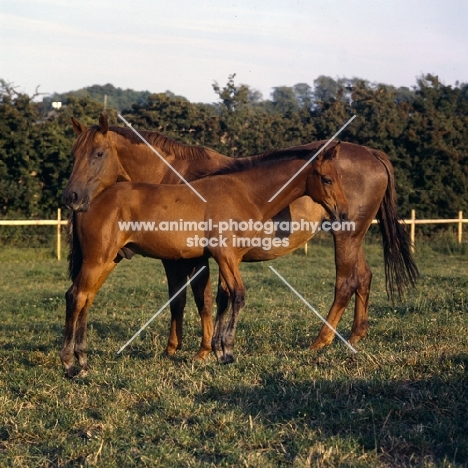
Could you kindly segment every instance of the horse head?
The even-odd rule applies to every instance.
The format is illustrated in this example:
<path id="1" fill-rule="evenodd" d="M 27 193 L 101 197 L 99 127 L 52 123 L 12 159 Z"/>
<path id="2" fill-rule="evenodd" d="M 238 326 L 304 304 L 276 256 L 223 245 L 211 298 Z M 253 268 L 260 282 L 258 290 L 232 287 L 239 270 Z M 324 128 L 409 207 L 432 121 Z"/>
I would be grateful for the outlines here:
<path id="1" fill-rule="evenodd" d="M 312 164 L 312 169 L 307 181 L 307 194 L 315 201 L 323 205 L 333 220 L 337 220 L 344 221 L 348 220 L 348 202 L 342 186 L 341 176 L 337 169 L 336 160 L 338 156 L 340 148 L 340 142 L 333 149 L 320 154 Z"/>
<path id="2" fill-rule="evenodd" d="M 72 116 L 72 124 L 77 137 L 72 150 L 73 160 L 73 169 L 69 180 L 62 197 L 64 204 L 74 211 L 87 211 L 91 200 L 103 190 L 117 182 L 120 166 L 115 147 L 110 136 L 108 121 L 106 116 L 101 114 L 99 124 L 88 128 Z"/>

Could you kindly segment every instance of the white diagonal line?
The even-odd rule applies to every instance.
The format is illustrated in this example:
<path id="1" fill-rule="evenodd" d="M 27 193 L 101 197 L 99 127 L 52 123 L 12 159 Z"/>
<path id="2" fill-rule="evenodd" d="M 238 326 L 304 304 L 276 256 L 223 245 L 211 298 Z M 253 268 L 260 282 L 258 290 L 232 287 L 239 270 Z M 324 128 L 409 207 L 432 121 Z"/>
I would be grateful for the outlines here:
<path id="1" fill-rule="evenodd" d="M 133 128 L 131 124 L 124 118 L 123 118 L 121 114 L 118 114 L 118 117 L 138 136 L 157 156 L 177 175 L 185 184 L 189 186 L 192 190 L 202 201 L 207 202 L 207 201 L 188 181 L 170 164 L 166 160 L 139 132 Z"/>
<path id="2" fill-rule="evenodd" d="M 169 304 L 189 285 L 207 266 L 202 266 L 202 268 L 193 276 L 189 279 L 187 283 L 178 290 L 159 310 L 152 316 L 150 320 L 148 320 L 138 332 L 134 334 L 132 338 L 123 346 L 120 349 L 116 354 L 119 354 L 139 335 Z"/>
<path id="3" fill-rule="evenodd" d="M 312 158 L 305 163 L 303 167 L 298 170 L 275 194 L 267 201 L 271 202 L 281 191 L 283 191 L 285 187 L 291 183 L 307 166 L 309 164 L 331 143 L 356 117 L 356 115 L 353 115 L 327 142 L 324 146 L 323 146 L 314 154 Z"/>
<path id="4" fill-rule="evenodd" d="M 302 295 L 297 292 L 292 285 L 288 283 L 286 279 L 281 275 L 271 266 L 268 266 L 295 294 L 298 297 L 316 314 L 318 318 L 334 332 L 353 352 L 357 354 L 357 350 L 333 327 L 320 315 L 318 311 L 305 300 Z"/>

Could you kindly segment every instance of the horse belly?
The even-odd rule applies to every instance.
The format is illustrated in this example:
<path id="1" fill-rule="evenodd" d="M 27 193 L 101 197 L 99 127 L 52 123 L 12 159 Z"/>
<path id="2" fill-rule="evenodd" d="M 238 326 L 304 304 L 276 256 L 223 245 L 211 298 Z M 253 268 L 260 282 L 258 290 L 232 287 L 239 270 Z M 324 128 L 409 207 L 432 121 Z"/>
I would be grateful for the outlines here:
<path id="1" fill-rule="evenodd" d="M 242 259 L 246 262 L 265 261 L 274 259 L 288 254 L 302 246 L 316 234 L 321 228 L 321 223 L 323 219 L 327 217 L 327 213 L 322 206 L 316 203 L 309 197 L 301 197 L 293 202 L 284 210 L 270 220 L 275 223 L 278 229 L 271 233 L 262 232 L 257 235 L 262 237 L 261 243 L 262 247 L 254 247 L 247 252 Z M 275 246 L 274 238 L 282 240 L 280 244 Z M 276 240 L 276 244 L 280 243 Z"/>
<path id="2" fill-rule="evenodd" d="M 147 232 L 140 235 L 138 241 L 135 242 L 136 252 L 149 257 L 160 259 L 186 259 L 202 257 L 205 253 L 202 240 L 202 233 L 182 232 L 173 231 L 161 232 Z"/>

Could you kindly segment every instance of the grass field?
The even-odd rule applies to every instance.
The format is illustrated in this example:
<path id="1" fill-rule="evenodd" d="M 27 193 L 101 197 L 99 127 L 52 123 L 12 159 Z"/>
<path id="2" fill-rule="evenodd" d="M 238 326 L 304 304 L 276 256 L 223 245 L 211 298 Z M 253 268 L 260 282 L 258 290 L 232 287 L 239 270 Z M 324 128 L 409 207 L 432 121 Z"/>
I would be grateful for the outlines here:
<path id="1" fill-rule="evenodd" d="M 173 359 L 162 356 L 167 337 L 169 310 L 163 312 L 120 356 L 115 353 L 167 299 L 165 279 L 160 262 L 138 257 L 121 263 L 102 288 L 91 311 L 89 325 L 90 372 L 71 381 L 64 377 L 59 358 L 64 318 L 64 293 L 69 286 L 65 261 L 57 262 L 48 250 L 2 248 L 0 307 L 0 466 L 31 467 L 60 466 L 276 467 L 399 466 L 468 466 L 468 254 L 442 254 L 421 243 L 417 259 L 422 275 L 418 288 L 410 293 L 405 303 L 392 307 L 385 295 L 380 245 L 365 246 L 374 277 L 371 296 L 369 337 L 359 343 L 356 356 L 338 340 L 318 354 L 307 349 L 320 329 L 320 322 L 270 271 L 267 264 L 242 265 L 248 295 L 237 333 L 236 364 L 221 366 L 212 356 L 205 362 L 192 362 L 201 337 L 198 318 L 191 299 L 187 310 L 184 347 Z M 312 243 L 307 258 L 301 251 L 271 264 L 324 315 L 332 301 L 334 280 L 333 249 L 326 238 L 320 244 Z M 348 336 L 352 315 L 350 306 L 338 330 Z"/>

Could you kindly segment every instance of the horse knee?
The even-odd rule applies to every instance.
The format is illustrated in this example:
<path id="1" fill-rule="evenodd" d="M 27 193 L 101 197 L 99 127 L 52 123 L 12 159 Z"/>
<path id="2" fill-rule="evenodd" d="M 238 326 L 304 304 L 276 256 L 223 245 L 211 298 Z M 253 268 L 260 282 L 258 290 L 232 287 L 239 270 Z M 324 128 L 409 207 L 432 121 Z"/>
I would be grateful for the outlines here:
<path id="1" fill-rule="evenodd" d="M 238 310 L 245 306 L 245 291 L 241 290 L 242 291 L 235 291 L 233 298 L 233 306 Z"/>
<path id="2" fill-rule="evenodd" d="M 335 290 L 335 302 L 342 306 L 346 307 L 350 300 L 352 296 L 358 288 L 358 283 L 356 278 L 351 278 L 353 279 L 348 279 L 338 285 Z"/>

